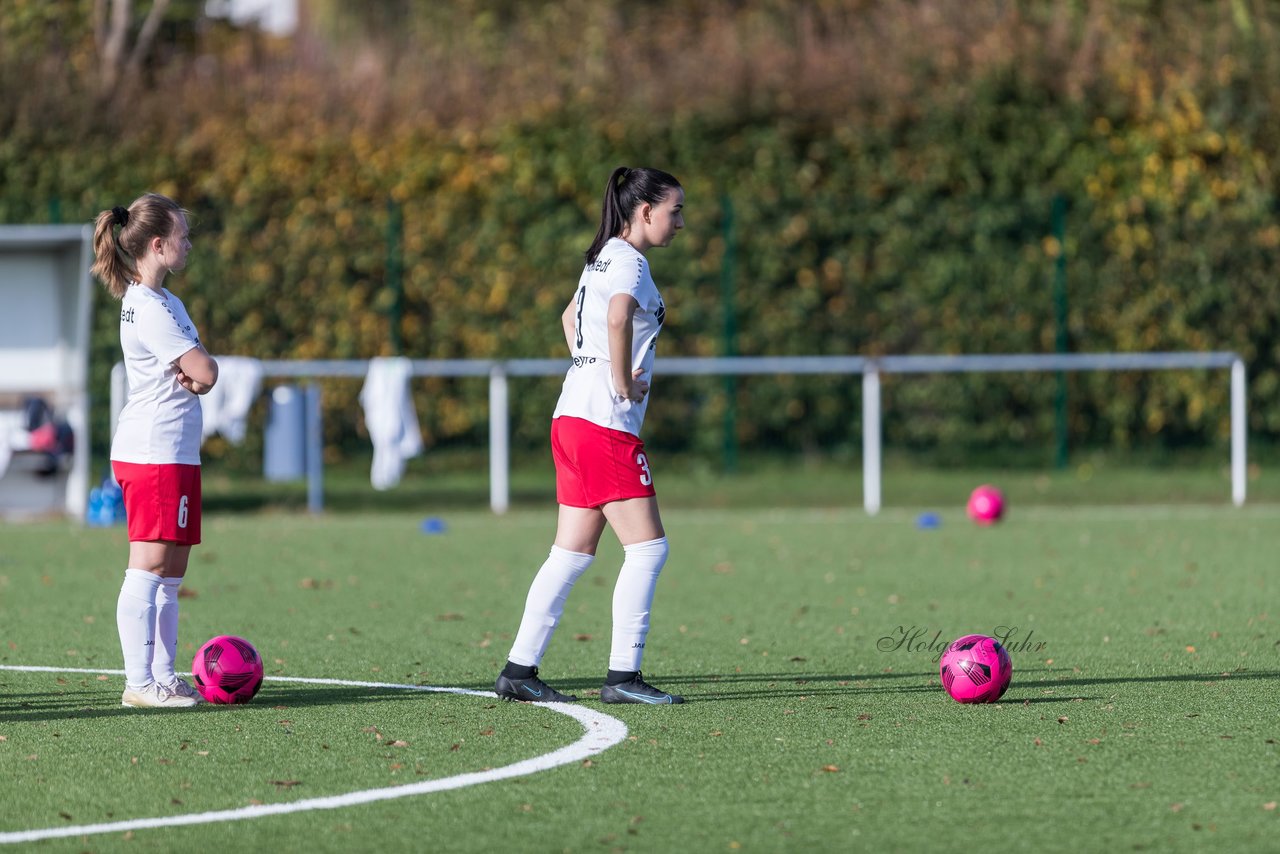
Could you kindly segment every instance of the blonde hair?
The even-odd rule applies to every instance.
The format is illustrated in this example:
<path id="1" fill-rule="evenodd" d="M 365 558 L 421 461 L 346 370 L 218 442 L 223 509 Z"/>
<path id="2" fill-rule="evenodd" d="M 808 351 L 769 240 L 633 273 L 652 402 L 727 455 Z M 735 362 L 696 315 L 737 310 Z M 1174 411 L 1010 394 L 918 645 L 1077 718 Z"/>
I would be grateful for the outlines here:
<path id="1" fill-rule="evenodd" d="M 96 218 L 93 242 L 95 258 L 90 270 L 104 285 L 112 296 L 118 299 L 123 297 L 129 284 L 137 275 L 136 259 L 144 254 L 149 241 L 154 238 L 168 238 L 178 228 L 178 216 L 188 213 L 169 197 L 155 193 L 148 193 L 139 197 L 126 208 L 117 206 L 99 213 Z"/>

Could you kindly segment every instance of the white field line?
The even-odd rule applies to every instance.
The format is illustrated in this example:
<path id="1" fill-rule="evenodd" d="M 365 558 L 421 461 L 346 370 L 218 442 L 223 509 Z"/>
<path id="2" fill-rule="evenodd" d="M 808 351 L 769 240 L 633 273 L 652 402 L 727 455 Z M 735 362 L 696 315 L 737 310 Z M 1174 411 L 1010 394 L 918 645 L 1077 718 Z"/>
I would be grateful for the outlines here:
<path id="1" fill-rule="evenodd" d="M 629 732 L 622 721 L 592 708 L 560 703 L 532 703 L 576 719 L 586 731 L 578 741 L 549 753 L 498 768 L 398 786 L 370 789 L 285 803 L 256 805 L 238 808 L 174 816 L 132 819 L 107 823 L 55 827 L 0 833 L 0 844 L 22 843 L 48 839 L 158 828 L 245 820 L 315 810 L 336 809 L 374 802 L 456 789 L 478 784 L 524 776 L 579 761 L 602 752 L 624 740 Z M 493 692 L 455 688 L 331 679 L 288 677 L 266 677 L 269 681 L 458 694 L 494 698 Z M 104 674 L 122 675 L 122 670 L 0 665 L 0 670 L 31 672 Z"/>

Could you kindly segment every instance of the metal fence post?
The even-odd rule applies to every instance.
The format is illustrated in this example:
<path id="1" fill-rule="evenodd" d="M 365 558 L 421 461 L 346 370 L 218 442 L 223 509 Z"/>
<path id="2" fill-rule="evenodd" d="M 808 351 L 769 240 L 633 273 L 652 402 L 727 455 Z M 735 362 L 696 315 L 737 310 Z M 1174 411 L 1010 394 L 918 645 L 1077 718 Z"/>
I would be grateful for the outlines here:
<path id="1" fill-rule="evenodd" d="M 1247 474 L 1246 449 L 1247 433 L 1246 370 L 1243 360 L 1237 359 L 1231 364 L 1231 447 L 1232 499 L 1235 506 L 1239 507 L 1245 503 L 1247 484 Z"/>
<path id="2" fill-rule="evenodd" d="M 323 438 L 321 392 L 319 385 L 313 383 L 307 385 L 304 390 L 305 460 L 307 475 L 307 503 L 309 512 L 316 514 L 323 512 Z"/>
<path id="3" fill-rule="evenodd" d="M 880 374 L 877 366 L 873 364 L 868 366 L 863 375 L 863 477 L 864 507 L 867 514 L 875 516 L 881 508 L 881 424 Z"/>
<path id="4" fill-rule="evenodd" d="M 495 363 L 490 372 L 489 402 L 490 406 L 490 504 L 494 513 L 501 514 L 507 511 L 510 503 L 509 414 L 508 381 L 505 365 Z"/>

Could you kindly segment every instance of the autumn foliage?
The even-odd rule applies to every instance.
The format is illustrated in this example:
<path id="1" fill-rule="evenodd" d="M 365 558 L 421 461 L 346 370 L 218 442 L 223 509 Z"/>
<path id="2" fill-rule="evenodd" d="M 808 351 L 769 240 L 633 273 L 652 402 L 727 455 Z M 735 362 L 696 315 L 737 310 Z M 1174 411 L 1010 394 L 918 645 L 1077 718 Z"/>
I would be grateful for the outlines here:
<path id="1" fill-rule="evenodd" d="M 177 285 L 214 352 L 273 358 L 362 358 L 391 354 L 397 326 L 403 354 L 417 358 L 561 357 L 559 319 L 594 229 L 603 181 L 615 164 L 651 165 L 674 172 L 686 186 L 688 227 L 673 247 L 650 258 L 669 307 L 662 355 L 763 355 L 1053 352 L 1058 342 L 1053 289 L 1056 260 L 1065 254 L 1071 351 L 1236 350 L 1250 367 L 1250 427 L 1264 436 L 1280 428 L 1280 9 L 1264 0 L 1009 3 L 1001 0 L 834 0 L 632 4 L 570 0 L 545 5 L 481 0 L 385 3 L 402 16 L 372 27 L 339 4 L 312 3 L 299 35 L 283 42 L 204 20 L 197 11 L 169 24 L 141 76 L 105 96 L 98 88 L 87 2 L 5 2 L 0 28 L 0 222 L 82 221 L 149 188 L 172 194 L 195 213 L 191 269 Z M 886 387 L 888 441 L 910 446 L 1036 444 L 1052 434 L 1054 384 L 1042 376 L 895 378 Z M 1193 373 L 1080 375 L 1070 378 L 1070 431 L 1075 444 L 1201 446 L 1225 441 L 1227 385 Z M 853 377 L 745 379 L 736 385 L 737 429 L 744 443 L 793 449 L 856 445 L 859 385 Z M 665 379 L 648 427 L 654 444 L 696 450 L 718 447 L 728 393 L 719 381 Z M 475 381 L 423 382 L 418 404 L 430 442 L 474 443 L 486 434 L 486 389 Z M 515 397 L 517 442 L 543 443 L 555 382 L 529 380 Z M 339 382 L 325 388 L 334 448 L 353 433 L 356 385 Z M 100 301 L 95 366 L 101 379 L 114 356 L 113 308 Z M 1054 199 L 1065 206 L 1065 241 L 1052 231 Z M 733 264 L 732 298 L 721 283 L 726 262 Z M 725 341 L 726 310 L 737 333 Z"/>

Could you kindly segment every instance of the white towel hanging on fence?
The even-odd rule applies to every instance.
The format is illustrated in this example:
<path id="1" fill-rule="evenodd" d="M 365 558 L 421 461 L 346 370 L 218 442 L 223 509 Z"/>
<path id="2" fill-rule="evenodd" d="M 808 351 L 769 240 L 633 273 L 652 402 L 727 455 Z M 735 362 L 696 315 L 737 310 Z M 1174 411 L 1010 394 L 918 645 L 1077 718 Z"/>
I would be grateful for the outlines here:
<path id="1" fill-rule="evenodd" d="M 221 356 L 216 358 L 219 370 L 218 380 L 209 392 L 199 397 L 203 416 L 202 441 L 219 432 L 235 445 L 245 439 L 248 411 L 261 390 L 264 371 L 259 360 L 247 357 Z"/>
<path id="2" fill-rule="evenodd" d="M 407 459 L 419 455 L 423 449 L 420 429 L 409 386 L 412 369 L 411 361 L 406 358 L 372 358 L 360 398 L 364 411 L 366 424 L 374 449 L 371 477 L 372 486 L 378 490 L 386 490 L 398 485 Z"/>

